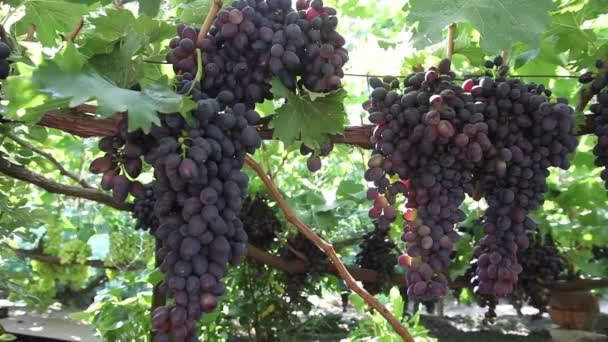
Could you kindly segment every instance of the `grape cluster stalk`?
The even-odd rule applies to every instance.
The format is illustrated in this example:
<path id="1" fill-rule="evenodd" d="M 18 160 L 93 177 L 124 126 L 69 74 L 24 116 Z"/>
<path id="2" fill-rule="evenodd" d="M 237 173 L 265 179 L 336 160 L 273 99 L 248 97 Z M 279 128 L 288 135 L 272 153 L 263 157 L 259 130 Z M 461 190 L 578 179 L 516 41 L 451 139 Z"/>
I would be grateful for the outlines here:
<path id="1" fill-rule="evenodd" d="M 483 196 L 488 204 L 484 217 L 484 237 L 474 251 L 476 270 L 473 280 L 477 294 L 502 297 L 511 292 L 523 268 L 517 259 L 517 252 L 530 246 L 526 233 L 537 227 L 528 214 L 543 203 L 550 167 L 569 168 L 567 155 L 575 150 L 578 142 L 573 135 L 573 110 L 563 98 L 551 98 L 552 92 L 543 86 L 506 77 L 507 71 L 499 57 L 485 65 L 496 68 L 496 77 L 485 76 L 479 79 L 468 79 L 460 85 L 455 83 L 450 61 L 444 58 L 437 67 L 408 75 L 402 90 L 398 81 L 389 77 L 384 79 L 370 78 L 371 100 L 363 104 L 374 127 L 371 139 L 373 150 L 364 179 L 372 184 L 367 193 L 368 199 L 374 201 L 369 216 L 385 227 L 395 220 L 397 213 L 395 207 L 397 195 L 402 194 L 407 198 L 402 239 L 408 244 L 407 254 L 399 259 L 400 264 L 410 267 L 407 273 L 408 296 L 423 301 L 443 296 L 447 291 L 447 276 L 441 271 L 450 263 L 450 256 L 459 236 L 454 230 L 455 225 L 465 219 L 465 214 L 459 208 L 467 194 L 474 197 Z"/>

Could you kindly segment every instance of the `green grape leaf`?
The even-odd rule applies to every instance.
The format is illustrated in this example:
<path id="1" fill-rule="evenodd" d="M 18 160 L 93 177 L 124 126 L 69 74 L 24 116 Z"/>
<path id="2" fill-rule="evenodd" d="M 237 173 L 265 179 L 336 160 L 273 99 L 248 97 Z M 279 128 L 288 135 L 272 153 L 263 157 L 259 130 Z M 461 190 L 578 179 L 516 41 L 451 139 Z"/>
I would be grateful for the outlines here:
<path id="1" fill-rule="evenodd" d="M 137 33 L 144 44 L 144 48 L 147 43 L 159 43 L 175 35 L 175 28 L 171 25 L 162 21 L 153 19 L 147 16 L 140 16 L 136 18 L 130 11 L 126 11 L 115 9 L 106 9 L 105 14 L 97 14 L 87 20 L 88 24 L 83 29 L 81 34 L 83 46 L 79 49 L 84 54 L 90 56 L 97 54 L 111 53 L 114 49 L 116 43 L 133 32 Z"/>
<path id="2" fill-rule="evenodd" d="M 150 17 L 156 17 L 160 9 L 161 1 L 159 0 L 139 0 L 139 12 L 140 14 L 144 14 Z"/>
<path id="3" fill-rule="evenodd" d="M 25 16 L 18 21 L 22 25 L 34 24 L 36 27 L 36 38 L 45 46 L 51 46 L 55 45 L 58 38 L 58 33 L 68 34 L 84 14 L 90 11 L 86 5 L 73 3 L 57 0 L 28 0 L 24 2 L 25 10 Z"/>
<path id="4" fill-rule="evenodd" d="M 276 109 L 276 113 L 270 125 L 274 130 L 274 136 L 288 145 L 299 138 L 305 144 L 314 149 L 320 149 L 328 140 L 328 135 L 342 133 L 346 119 L 346 114 L 343 102 L 347 94 L 343 88 L 313 99 L 310 93 L 303 96 L 298 96 L 283 85 L 276 77 L 272 82 L 272 91 L 276 99 L 285 98 L 286 102 L 280 107 Z"/>
<path id="5" fill-rule="evenodd" d="M 11 95 L 18 94 L 23 91 L 28 91 L 26 95 L 36 97 L 41 93 L 51 97 L 53 101 L 66 101 L 70 108 L 96 99 L 98 113 L 103 117 L 108 117 L 118 112 L 129 112 L 129 129 L 134 130 L 140 128 L 147 132 L 151 129 L 151 123 L 160 124 L 157 112 L 166 113 L 188 111 L 194 107 L 192 101 L 183 96 L 175 94 L 165 78 L 143 87 L 141 92 L 133 91 L 121 88 L 100 76 L 94 69 L 84 66 L 78 70 L 74 68 L 84 56 L 69 50 L 76 48 L 71 44 L 67 44 L 63 52 L 54 59 L 47 60 L 34 70 L 31 76 L 15 77 L 9 77 L 6 85 L 9 102 L 8 118 L 26 120 L 31 123 L 38 121 L 44 112 L 24 118 L 24 108 L 15 107 Z M 23 98 L 16 97 L 16 104 L 24 104 Z M 66 70 L 60 66 L 70 64 L 73 68 Z M 35 102 L 33 107 L 40 107 L 39 103 Z M 48 105 L 43 101 L 42 106 Z"/>
<path id="6" fill-rule="evenodd" d="M 510 50 L 512 43 L 519 41 L 524 42 L 534 47 L 539 45 L 540 39 L 549 23 L 549 12 L 557 8 L 551 0 L 440 0 L 433 1 L 421 0 L 411 0 L 406 8 L 409 12 L 406 18 L 410 23 L 418 22 L 417 32 L 414 37 L 416 47 L 421 48 L 425 46 L 442 40 L 442 30 L 452 23 L 469 22 L 480 32 L 480 47 L 489 54 L 494 54 L 504 50 Z"/>
<path id="7" fill-rule="evenodd" d="M 143 46 L 143 38 L 131 29 L 128 34 L 116 44 L 114 50 L 108 54 L 102 54 L 93 56 L 89 61 L 96 71 L 120 87 L 128 88 L 135 84 L 138 80 L 142 78 L 144 74 L 144 67 L 141 55 L 134 58 Z"/>

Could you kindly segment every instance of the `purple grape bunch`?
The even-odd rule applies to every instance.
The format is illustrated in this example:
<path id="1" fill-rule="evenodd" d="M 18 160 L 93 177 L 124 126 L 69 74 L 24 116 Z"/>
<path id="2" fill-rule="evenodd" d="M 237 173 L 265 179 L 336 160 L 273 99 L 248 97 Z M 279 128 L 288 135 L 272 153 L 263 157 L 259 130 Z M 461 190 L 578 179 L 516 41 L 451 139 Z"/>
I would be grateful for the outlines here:
<path id="1" fill-rule="evenodd" d="M 203 93 L 218 99 L 221 105 L 231 105 L 235 103 L 244 103 L 251 109 L 255 104 L 272 98 L 270 79 L 276 76 L 287 88 L 294 89 L 298 86 L 304 86 L 313 92 L 327 92 L 340 88 L 344 65 L 348 60 L 348 51 L 344 48 L 345 40 L 336 30 L 338 21 L 335 9 L 324 6 L 322 0 L 316 0 L 306 4 L 299 4 L 297 11 L 292 8 L 290 0 L 234 0 L 232 5 L 219 11 L 207 36 L 198 41 L 199 29 L 183 25 L 178 26 L 178 37 L 170 41 L 171 50 L 166 57 L 182 80 L 181 89 L 189 89 L 198 69 L 196 50 L 201 51 L 203 71 L 200 87 Z"/>
<path id="2" fill-rule="evenodd" d="M 447 292 L 448 277 L 441 271 L 450 263 L 450 255 L 458 238 L 453 226 L 465 219 L 465 214 L 459 208 L 467 194 L 476 198 L 485 197 L 489 206 L 484 215 L 484 237 L 474 251 L 476 271 L 473 281 L 480 295 L 504 296 L 511 292 L 522 266 L 517 262 L 517 252 L 529 246 L 526 232 L 536 228 L 528 214 L 542 205 L 550 167 L 569 168 L 567 155 L 575 150 L 578 142 L 573 135 L 573 110 L 563 98 L 550 101 L 551 91 L 543 86 L 507 78 L 503 67 L 495 79 L 489 76 L 464 81 L 460 86 L 455 83 L 450 61 L 445 58 L 439 65 L 407 76 L 402 94 L 394 78 L 370 78 L 371 98 L 364 106 L 374 127 L 371 139 L 373 150 L 364 179 L 373 184 L 366 196 L 374 203 L 368 215 L 386 228 L 398 215 L 395 206 L 398 193 L 407 197 L 404 214 L 404 233 L 401 238 L 408 244 L 407 254 L 400 259 L 400 263 L 410 267 L 407 274 L 408 296 L 426 301 L 441 296 Z"/>

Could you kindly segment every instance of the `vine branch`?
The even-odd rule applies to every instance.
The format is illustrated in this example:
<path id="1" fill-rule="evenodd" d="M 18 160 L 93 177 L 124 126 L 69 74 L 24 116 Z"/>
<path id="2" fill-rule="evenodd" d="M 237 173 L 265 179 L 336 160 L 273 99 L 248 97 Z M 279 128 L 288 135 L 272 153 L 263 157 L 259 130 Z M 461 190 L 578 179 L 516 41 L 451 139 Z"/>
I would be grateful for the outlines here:
<path id="1" fill-rule="evenodd" d="M 110 118 L 102 119 L 98 119 L 91 113 L 95 113 L 97 107 L 89 105 L 81 105 L 71 109 L 69 113 L 61 113 L 58 111 L 53 111 L 46 114 L 38 124 L 46 127 L 55 128 L 74 135 L 82 137 L 109 136 L 117 134 L 117 126 L 122 117 L 121 112 Z M 358 126 L 345 126 L 343 134 L 338 134 L 330 135 L 331 142 L 335 144 L 344 144 L 361 147 L 367 149 L 371 148 L 370 138 L 374 126 L 365 124 Z M 593 134 L 595 125 L 595 114 L 585 114 L 585 125 L 574 134 L 579 135 Z M 257 129 L 262 139 L 267 140 L 273 139 L 273 129 L 269 128 L 267 124 L 257 125 Z M 5 122 L 11 122 L 6 119 Z"/>
<path id="2" fill-rule="evenodd" d="M 402 338 L 408 342 L 415 342 L 407 330 L 395 316 L 375 298 L 359 285 L 339 258 L 334 250 L 332 245 L 326 242 L 317 235 L 303 223 L 299 220 L 295 214 L 287 204 L 272 181 L 268 177 L 260 165 L 253 159 L 247 155 L 245 159 L 248 166 L 257 173 L 283 212 L 288 222 L 292 223 L 306 237 L 318 247 L 329 257 L 337 271 L 348 287 L 359 295 L 372 307 L 382 315 Z"/>
<path id="3" fill-rule="evenodd" d="M 41 251 L 36 249 L 32 250 L 14 249 L 12 250 L 21 257 L 26 257 L 35 260 L 43 262 L 48 264 L 57 265 L 67 266 L 72 265 L 81 265 L 77 263 L 66 264 L 62 264 L 60 258 L 54 255 L 47 254 Z M 104 261 L 100 260 L 88 260 L 83 264 L 91 267 L 98 268 L 125 271 L 125 270 L 130 271 L 144 269 L 145 265 L 134 264 L 126 265 L 106 265 Z"/>
<path id="4" fill-rule="evenodd" d="M 0 156 L 0 173 L 6 174 L 6 175 L 38 186 L 52 193 L 61 194 L 90 200 L 105 204 L 119 210 L 132 210 L 132 204 L 126 203 L 116 203 L 112 197 L 97 190 L 89 188 L 85 188 L 72 186 L 68 186 L 46 178 L 29 170 L 22 166 L 11 162 Z"/>
<path id="5" fill-rule="evenodd" d="M 295 259 L 287 260 L 275 255 L 267 253 L 253 245 L 247 243 L 247 252 L 246 257 L 251 260 L 291 274 L 299 274 L 306 273 L 308 269 L 307 262 L 300 259 Z M 555 283 L 550 286 L 553 292 L 564 292 L 608 287 L 608 278 L 595 278 L 593 279 L 578 279 Z M 59 257 L 45 253 L 39 248 L 31 250 L 16 249 L 14 252 L 21 257 L 26 257 L 36 260 L 55 265 L 61 265 Z M 377 271 L 353 266 L 346 266 L 347 270 L 358 281 L 371 282 L 378 282 L 380 277 Z M 120 271 L 127 271 L 141 270 L 147 267 L 143 264 L 117 265 L 105 265 L 104 261 L 100 260 L 88 260 L 85 264 L 90 267 L 108 269 Z M 463 277 L 458 277 L 449 284 L 450 288 L 462 288 L 471 287 L 470 282 Z M 405 279 L 402 274 L 393 274 L 390 278 L 390 284 L 401 286 L 405 285 Z M 338 271 L 334 265 L 331 263 L 325 271 L 330 274 L 339 275 Z M 158 304 L 154 307 L 164 304 Z"/>
<path id="6" fill-rule="evenodd" d="M 36 153 L 44 157 L 50 162 L 59 170 L 60 174 L 69 178 L 70 178 L 86 188 L 94 188 L 84 180 L 77 176 L 73 173 L 64 168 L 60 162 L 56 159 L 50 153 L 46 152 L 39 148 L 34 146 L 27 141 L 22 139 L 16 135 L 12 132 L 7 132 L 6 136 L 17 143 L 23 147 Z"/>

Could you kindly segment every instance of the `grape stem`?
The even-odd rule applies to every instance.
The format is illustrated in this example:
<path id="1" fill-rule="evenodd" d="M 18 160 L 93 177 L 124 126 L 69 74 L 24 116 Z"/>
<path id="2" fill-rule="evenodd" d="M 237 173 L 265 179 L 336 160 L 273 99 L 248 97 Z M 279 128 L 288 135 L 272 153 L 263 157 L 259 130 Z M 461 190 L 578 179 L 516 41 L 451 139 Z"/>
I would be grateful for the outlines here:
<path id="1" fill-rule="evenodd" d="M 447 44 L 448 42 L 447 51 L 447 58 L 451 60 L 453 56 L 454 52 L 454 44 L 456 32 L 456 25 L 457 24 L 453 23 L 449 25 L 448 30 L 448 35 Z"/>
<path id="2" fill-rule="evenodd" d="M 27 141 L 24 140 L 17 136 L 13 132 L 9 132 L 4 135 L 9 138 L 21 146 L 44 157 L 59 170 L 60 174 L 69 178 L 75 181 L 85 188 L 93 188 L 90 184 L 73 173 L 64 168 L 60 162 L 56 159 L 51 154 L 40 149 L 34 146 Z"/>
<path id="3" fill-rule="evenodd" d="M 84 24 L 84 19 L 81 17 L 78 21 L 77 23 L 68 36 L 65 37 L 65 40 L 70 42 L 74 42 L 80 31 L 83 28 Z"/>
<path id="4" fill-rule="evenodd" d="M 284 153 L 280 162 L 276 169 L 270 174 L 270 179 L 274 181 L 274 180 L 282 168 L 287 159 L 290 154 L 288 151 Z"/>
<path id="5" fill-rule="evenodd" d="M 197 38 L 196 45 L 198 46 L 207 35 L 210 28 L 217 14 L 223 5 L 221 0 L 214 0 L 212 5 L 206 18 L 202 25 L 199 33 Z"/>
<path id="6" fill-rule="evenodd" d="M 246 156 L 245 160 L 247 164 L 253 171 L 257 173 L 283 212 L 287 221 L 291 223 L 307 238 L 320 249 L 329 257 L 337 271 L 348 287 L 360 296 L 373 308 L 383 316 L 400 336 L 407 342 L 415 342 L 407 330 L 395 316 L 375 298 L 359 285 L 337 255 L 332 245 L 323 240 L 301 221 L 300 221 L 281 195 L 276 186 L 264 172 L 263 168 L 250 156 Z"/>
<path id="7" fill-rule="evenodd" d="M 505 66 L 508 64 L 507 61 L 508 56 L 508 52 L 505 50 L 503 50 L 501 54 L 502 59 L 503 61 L 502 65 Z"/>
<path id="8" fill-rule="evenodd" d="M 28 26 L 26 38 L 26 41 L 31 42 L 33 41 L 35 30 L 36 32 L 36 26 L 33 24 L 29 24 Z"/>

